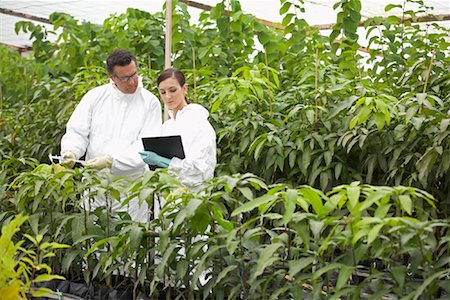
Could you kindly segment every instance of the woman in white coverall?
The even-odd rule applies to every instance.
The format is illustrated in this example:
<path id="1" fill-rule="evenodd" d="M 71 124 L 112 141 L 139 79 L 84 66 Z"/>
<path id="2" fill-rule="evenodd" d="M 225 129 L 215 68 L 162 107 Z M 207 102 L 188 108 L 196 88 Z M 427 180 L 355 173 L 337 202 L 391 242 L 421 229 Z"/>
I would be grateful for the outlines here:
<path id="1" fill-rule="evenodd" d="M 216 135 L 214 130 L 208 120 L 209 113 L 202 105 L 190 103 L 185 97 L 188 87 L 185 82 L 185 78 L 181 70 L 170 68 L 163 71 L 157 79 L 158 89 L 161 97 L 168 108 L 170 119 L 163 123 L 161 136 L 181 135 L 185 158 L 181 159 L 174 157 L 170 159 L 161 156 L 151 151 L 143 151 L 139 152 L 145 163 L 152 165 L 156 165 L 168 169 L 169 174 L 177 179 L 192 190 L 199 190 L 203 181 L 213 178 L 216 164 Z M 157 216 L 165 201 L 160 196 L 159 203 L 155 201 L 154 208 L 154 215 Z M 202 285 L 206 284 L 207 271 L 203 271 L 200 275 L 199 280 Z M 199 236 L 192 240 L 206 239 L 206 236 Z M 184 247 L 178 251 L 181 255 L 185 252 Z"/>
<path id="2" fill-rule="evenodd" d="M 82 166 L 90 168 L 109 170 L 114 176 L 124 176 L 131 179 L 141 176 L 148 168 L 137 153 L 143 148 L 141 138 L 159 135 L 161 128 L 161 106 L 157 97 L 143 87 L 138 71 L 134 55 L 127 51 L 118 49 L 112 52 L 108 57 L 106 67 L 110 77 L 110 83 L 91 89 L 82 99 L 69 119 L 66 130 L 61 142 L 61 155 L 68 159 L 64 164 L 73 168 L 73 160 L 86 155 L 86 161 Z M 122 208 L 120 202 L 114 201 L 112 207 L 114 211 L 128 211 L 133 220 L 143 222 L 148 221 L 148 206 L 144 201 L 139 208 L 138 199 L 133 199 L 126 208 Z M 91 205 L 91 209 L 106 205 L 105 199 L 96 199 Z"/>
<path id="3" fill-rule="evenodd" d="M 199 188 L 202 182 L 213 177 L 216 164 L 216 135 L 214 130 L 208 120 L 209 113 L 202 105 L 190 103 L 185 97 L 188 87 L 185 81 L 184 74 L 179 70 L 174 68 L 170 68 L 163 71 L 158 78 L 157 82 L 160 95 L 169 110 L 170 119 L 162 125 L 161 136 L 181 135 L 185 158 L 181 159 L 174 157 L 170 159 L 160 156 L 154 152 L 150 151 L 143 151 L 139 152 L 144 162 L 151 165 L 156 165 L 164 168 L 168 168 L 168 172 L 182 183 L 193 189 Z"/>

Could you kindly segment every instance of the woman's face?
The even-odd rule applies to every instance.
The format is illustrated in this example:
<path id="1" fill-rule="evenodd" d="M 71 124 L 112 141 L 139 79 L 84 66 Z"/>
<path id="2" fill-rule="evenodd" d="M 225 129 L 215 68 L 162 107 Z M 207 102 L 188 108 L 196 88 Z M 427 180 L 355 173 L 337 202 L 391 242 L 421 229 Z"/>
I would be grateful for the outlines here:
<path id="1" fill-rule="evenodd" d="M 169 109 L 176 111 L 180 110 L 187 105 L 186 98 L 185 100 L 185 95 L 187 91 L 187 84 L 184 84 L 184 86 L 180 86 L 179 82 L 173 77 L 171 77 L 161 82 L 158 87 L 161 97 Z"/>

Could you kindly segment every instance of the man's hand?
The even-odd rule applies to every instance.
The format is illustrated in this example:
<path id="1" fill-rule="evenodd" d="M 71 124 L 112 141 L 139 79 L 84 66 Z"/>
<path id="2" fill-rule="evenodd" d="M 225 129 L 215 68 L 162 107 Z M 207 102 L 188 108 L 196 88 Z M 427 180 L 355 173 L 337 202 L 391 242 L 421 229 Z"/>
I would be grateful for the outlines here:
<path id="1" fill-rule="evenodd" d="M 159 155 L 154 152 L 150 151 L 141 151 L 139 153 L 144 162 L 151 165 L 155 165 L 163 168 L 167 168 L 169 165 L 171 160 L 165 157 L 163 157 Z"/>
<path id="2" fill-rule="evenodd" d="M 111 168 L 112 164 L 112 157 L 108 155 L 104 156 L 95 158 L 82 163 L 83 166 L 89 168 L 98 169 Z"/>
<path id="3" fill-rule="evenodd" d="M 67 168 L 71 168 L 70 169 L 74 167 L 75 163 L 76 156 L 72 152 L 68 151 L 70 152 L 66 152 L 62 155 L 65 159 L 65 160 L 60 162 L 61 165 Z"/>

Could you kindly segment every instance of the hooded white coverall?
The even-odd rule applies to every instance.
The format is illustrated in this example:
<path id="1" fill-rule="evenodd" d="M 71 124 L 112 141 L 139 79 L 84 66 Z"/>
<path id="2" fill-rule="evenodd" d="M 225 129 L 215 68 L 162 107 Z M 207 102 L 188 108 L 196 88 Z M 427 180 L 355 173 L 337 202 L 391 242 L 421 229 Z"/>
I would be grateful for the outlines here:
<path id="1" fill-rule="evenodd" d="M 169 111 L 170 119 L 163 123 L 161 136 L 181 135 L 185 159 L 180 159 L 174 156 L 170 161 L 168 169 L 169 174 L 174 177 L 194 191 L 201 189 L 201 185 L 203 181 L 208 180 L 214 177 L 214 172 L 217 161 L 216 154 L 216 133 L 208 120 L 209 112 L 202 106 L 198 104 L 189 104 L 182 109 L 178 111 L 174 119 L 172 111 Z M 206 284 L 206 272 L 202 272 L 199 279 L 202 285 Z M 156 202 L 154 206 L 155 212 L 155 216 L 159 214 L 160 208 Z M 161 207 L 165 206 L 163 197 L 159 199 Z M 198 236 L 193 241 L 200 239 L 206 239 L 206 236 Z M 183 255 L 185 251 L 183 247 L 178 252 Z"/>
<path id="2" fill-rule="evenodd" d="M 216 155 L 216 135 L 213 128 L 208 121 L 209 113 L 204 107 L 198 104 L 189 104 L 182 109 L 178 111 L 174 119 L 173 113 L 169 110 L 170 119 L 165 122 L 162 126 L 162 136 L 181 135 L 185 159 L 180 159 L 176 157 L 172 158 L 168 168 L 169 174 L 174 177 L 187 186 L 194 189 L 200 185 L 204 181 L 213 178 L 215 167 L 217 162 Z"/>
<path id="3" fill-rule="evenodd" d="M 140 77 L 137 89 L 134 94 L 124 94 L 117 88 L 113 82 L 92 89 L 83 97 L 71 116 L 66 127 L 66 132 L 61 141 L 61 154 L 71 151 L 78 159 L 86 153 L 86 160 L 109 155 L 113 158 L 110 172 L 115 176 L 124 176 L 130 179 L 134 179 L 142 175 L 148 168 L 137 153 L 143 149 L 141 138 L 159 135 L 161 128 L 161 106 L 157 97 L 143 87 Z M 144 202 L 139 205 L 138 199 L 133 199 L 126 208 L 121 208 L 121 204 L 115 200 L 112 207 L 113 211 L 126 210 L 135 221 L 144 222 L 148 221 L 148 204 Z M 105 206 L 105 199 L 96 199 L 91 205 L 92 209 L 101 206 Z"/>

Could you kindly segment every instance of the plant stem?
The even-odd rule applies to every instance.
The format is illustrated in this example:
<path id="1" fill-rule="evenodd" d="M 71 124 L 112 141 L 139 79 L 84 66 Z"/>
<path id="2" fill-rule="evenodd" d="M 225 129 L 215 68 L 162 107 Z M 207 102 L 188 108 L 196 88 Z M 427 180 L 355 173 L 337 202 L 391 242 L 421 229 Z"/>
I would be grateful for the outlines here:
<path id="1" fill-rule="evenodd" d="M 405 16 L 406 0 L 403 1 L 402 12 L 401 30 L 401 57 L 403 60 L 404 42 L 404 30 L 405 24 L 404 26 Z"/>
<path id="2" fill-rule="evenodd" d="M 2 88 L 2 84 L 0 84 L 0 114 L 1 116 L 3 101 L 3 97 Z"/>
<path id="3" fill-rule="evenodd" d="M 432 54 L 430 61 L 430 62 L 426 76 L 424 86 L 423 93 L 426 93 L 427 85 L 428 79 L 429 81 L 429 76 L 431 72 L 433 61 L 435 56 L 435 52 L 433 49 Z"/>
<path id="4" fill-rule="evenodd" d="M 266 48 L 264 47 L 265 62 L 266 72 L 267 81 L 268 87 L 269 107 L 269 112 L 271 117 L 273 112 L 272 109 L 272 102 L 270 86 L 269 70 L 268 67 L 268 60 Z"/>
<path id="5" fill-rule="evenodd" d="M 197 97 L 196 90 L 196 72 L 195 55 L 195 49 L 196 48 L 192 47 L 192 53 L 193 69 L 193 79 L 194 89 L 193 87 L 194 91 L 194 99 L 198 98 Z"/>
<path id="6" fill-rule="evenodd" d="M 316 47 L 315 56 L 315 125 L 316 131 L 318 128 L 318 68 L 319 62 L 318 51 L 318 47 Z"/>
<path id="7" fill-rule="evenodd" d="M 429 272 L 429 268 L 425 254 L 424 255 L 423 243 L 421 238 L 419 234 L 418 236 L 419 248 L 422 258 L 422 259 L 424 263 L 424 278 L 428 278 L 429 277 L 428 270 Z M 428 288 L 427 291 L 429 291 Z"/>
<path id="8" fill-rule="evenodd" d="M 148 57 L 148 66 L 149 76 L 151 73 L 152 68 L 151 63 L 151 55 L 149 52 Z"/>
<path id="9" fill-rule="evenodd" d="M 242 242 L 242 235 L 240 232 L 240 230 L 238 230 L 237 235 L 239 235 L 239 254 L 241 258 L 240 263 L 239 261 L 240 269 L 240 273 L 241 289 L 243 293 L 243 299 L 246 299 L 248 291 L 247 292 L 246 286 L 244 270 L 246 270 L 245 265 L 245 259 L 243 253 L 245 253 L 245 250 L 243 249 Z"/>
<path id="10" fill-rule="evenodd" d="M 112 204 L 110 201 L 110 197 L 106 196 L 106 200 L 107 218 L 107 222 L 106 226 L 107 232 L 107 237 L 109 237 L 111 236 L 110 227 L 110 222 L 112 211 Z M 111 287 L 111 279 L 112 281 L 111 275 L 108 275 L 105 281 L 108 286 Z M 107 246 L 108 253 L 111 253 L 111 245 L 108 241 Z"/>

